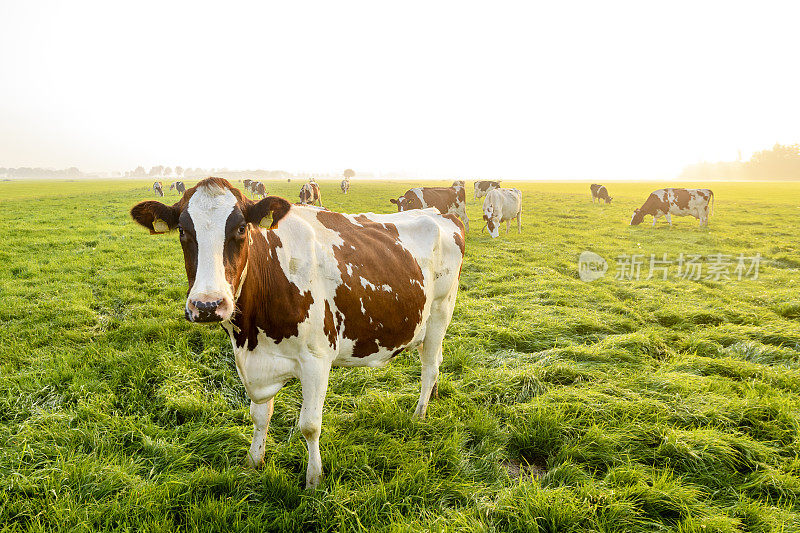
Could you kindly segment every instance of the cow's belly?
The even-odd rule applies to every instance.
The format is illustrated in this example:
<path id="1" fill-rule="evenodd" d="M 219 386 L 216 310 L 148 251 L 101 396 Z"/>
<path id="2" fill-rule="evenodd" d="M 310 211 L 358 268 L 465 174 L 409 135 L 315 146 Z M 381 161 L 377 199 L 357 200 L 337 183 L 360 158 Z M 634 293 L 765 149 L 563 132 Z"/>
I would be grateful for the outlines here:
<path id="1" fill-rule="evenodd" d="M 379 347 L 378 351 L 364 357 L 354 357 L 352 348 L 353 342 L 348 339 L 341 340 L 341 348 L 333 362 L 333 366 L 344 367 L 383 367 L 399 354 L 406 349 L 411 349 L 415 348 L 421 344 L 421 340 L 424 335 L 424 328 L 421 328 L 420 334 L 414 338 L 411 342 L 403 346 L 390 349 Z"/>
<path id="2" fill-rule="evenodd" d="M 509 221 L 514 219 L 517 217 L 519 210 L 517 206 L 509 206 L 511 207 L 506 207 L 503 211 L 502 215 L 501 222 Z"/>
<path id="3" fill-rule="evenodd" d="M 681 208 L 675 205 L 671 205 L 669 211 L 669 215 L 680 216 L 692 216 L 696 218 L 699 218 L 698 210 L 691 207 L 687 208 Z"/>

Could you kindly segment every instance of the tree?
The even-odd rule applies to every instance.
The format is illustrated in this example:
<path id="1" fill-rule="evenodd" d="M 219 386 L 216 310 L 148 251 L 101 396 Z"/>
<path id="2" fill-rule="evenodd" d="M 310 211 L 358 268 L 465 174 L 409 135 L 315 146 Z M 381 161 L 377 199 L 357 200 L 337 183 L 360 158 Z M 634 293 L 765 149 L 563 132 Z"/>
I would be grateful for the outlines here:
<path id="1" fill-rule="evenodd" d="M 737 161 L 703 162 L 687 166 L 681 176 L 695 179 L 710 178 L 745 179 L 800 179 L 800 144 L 788 145 L 775 144 L 771 149 L 755 152 L 749 160 L 745 162 Z"/>
<path id="2" fill-rule="evenodd" d="M 348 180 L 355 176 L 355 174 L 354 170 L 348 168 L 344 170 L 343 175 Z"/>
<path id="3" fill-rule="evenodd" d="M 166 167 L 163 172 L 164 176 L 171 176 L 173 172 L 171 167 Z"/>
<path id="4" fill-rule="evenodd" d="M 133 172 L 133 176 L 136 177 L 146 177 L 146 170 L 141 166 L 137 166 L 135 170 Z"/>
<path id="5" fill-rule="evenodd" d="M 181 166 L 176 166 L 175 169 L 175 176 L 179 178 L 183 176 L 184 170 Z"/>
<path id="6" fill-rule="evenodd" d="M 148 174 L 151 177 L 158 177 L 162 175 L 164 168 L 162 165 L 152 166 Z"/>

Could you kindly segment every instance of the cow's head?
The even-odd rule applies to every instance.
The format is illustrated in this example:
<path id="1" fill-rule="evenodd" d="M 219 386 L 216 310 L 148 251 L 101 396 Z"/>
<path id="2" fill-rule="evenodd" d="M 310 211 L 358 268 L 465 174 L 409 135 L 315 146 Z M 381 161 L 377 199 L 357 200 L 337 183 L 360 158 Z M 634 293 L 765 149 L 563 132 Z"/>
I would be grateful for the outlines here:
<path id="1" fill-rule="evenodd" d="M 258 202 L 253 202 L 245 197 L 224 179 L 208 178 L 186 192 L 180 201 L 170 207 L 154 200 L 142 202 L 132 208 L 131 215 L 136 222 L 150 230 L 151 234 L 161 233 L 178 228 L 189 286 L 185 310 L 186 319 L 195 322 L 210 322 L 228 320 L 234 314 L 236 290 L 246 263 L 251 231 L 256 231 L 259 224 L 274 228 L 290 209 L 290 204 L 281 197 L 268 197 Z"/>
<path id="2" fill-rule="evenodd" d="M 495 238 L 499 236 L 499 226 L 500 222 L 494 210 L 493 206 L 490 204 L 484 206 L 483 211 L 484 211 L 483 218 L 485 220 L 487 228 L 491 237 Z"/>
<path id="3" fill-rule="evenodd" d="M 605 203 L 607 204 L 611 204 L 613 199 L 613 197 L 608 197 L 605 199 Z"/>
<path id="4" fill-rule="evenodd" d="M 634 226 L 638 225 L 642 222 L 644 218 L 644 214 L 641 209 L 635 209 L 634 213 L 631 220 L 630 225 Z"/>
<path id="5" fill-rule="evenodd" d="M 398 209 L 398 213 L 407 210 L 409 207 L 409 203 L 408 199 L 404 196 L 400 196 L 400 197 L 396 199 L 394 198 L 390 199 L 390 202 L 396 205 Z"/>

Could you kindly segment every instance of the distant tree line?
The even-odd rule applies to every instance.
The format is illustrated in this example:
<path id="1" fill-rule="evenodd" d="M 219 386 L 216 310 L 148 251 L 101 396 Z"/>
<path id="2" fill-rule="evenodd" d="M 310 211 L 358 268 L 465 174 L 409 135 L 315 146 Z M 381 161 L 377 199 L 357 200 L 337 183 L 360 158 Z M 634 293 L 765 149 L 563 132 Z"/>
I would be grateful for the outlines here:
<path id="1" fill-rule="evenodd" d="M 0 167 L 0 177 L 33 178 L 62 177 L 77 178 L 86 176 L 78 168 L 72 167 L 65 169 L 32 168 L 30 167 L 8 168 Z"/>
<path id="2" fill-rule="evenodd" d="M 787 145 L 775 144 L 772 149 L 764 150 L 754 153 L 749 161 L 703 162 L 687 166 L 680 176 L 688 178 L 764 179 L 800 179 L 800 144 Z"/>

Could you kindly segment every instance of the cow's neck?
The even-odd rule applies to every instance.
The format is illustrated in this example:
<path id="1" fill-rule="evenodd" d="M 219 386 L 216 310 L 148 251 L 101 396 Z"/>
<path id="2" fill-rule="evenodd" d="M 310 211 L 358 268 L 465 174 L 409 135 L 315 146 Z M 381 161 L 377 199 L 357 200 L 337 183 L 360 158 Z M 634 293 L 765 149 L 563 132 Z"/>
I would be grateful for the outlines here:
<path id="1" fill-rule="evenodd" d="M 232 320 L 235 341 L 238 347 L 246 346 L 252 350 L 258 344 L 257 333 L 262 332 L 277 343 L 285 338 L 297 335 L 297 325 L 308 317 L 308 310 L 313 300 L 309 290 L 302 294 L 298 287 L 288 279 L 279 259 L 286 245 L 274 231 L 265 231 L 255 230 L 250 233 L 251 241 L 243 252 L 244 265 L 239 276 L 240 281 L 236 289 L 236 312 Z"/>

